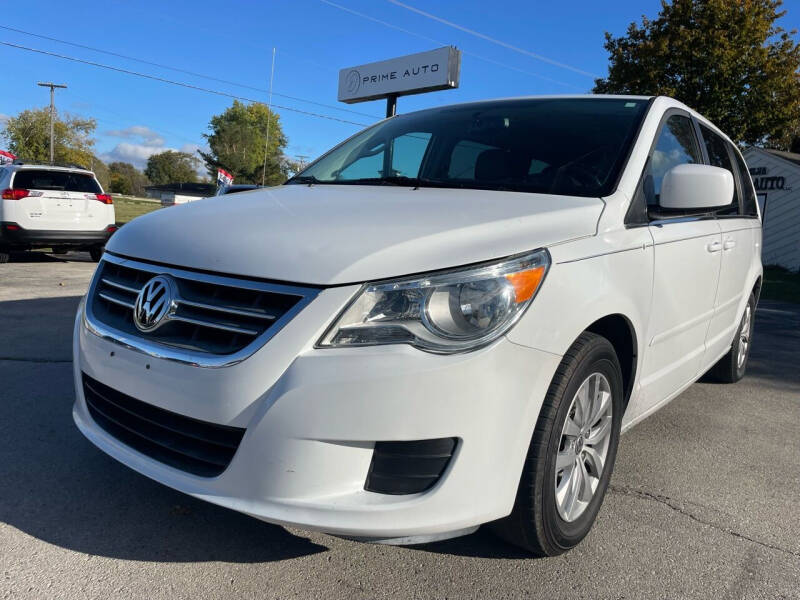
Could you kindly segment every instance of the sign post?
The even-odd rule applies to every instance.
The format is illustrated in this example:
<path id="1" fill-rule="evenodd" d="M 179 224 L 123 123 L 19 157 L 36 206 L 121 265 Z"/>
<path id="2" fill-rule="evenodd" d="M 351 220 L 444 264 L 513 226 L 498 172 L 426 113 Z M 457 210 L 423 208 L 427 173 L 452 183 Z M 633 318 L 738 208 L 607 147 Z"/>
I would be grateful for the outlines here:
<path id="1" fill-rule="evenodd" d="M 396 115 L 397 97 L 403 96 L 459 87 L 461 53 L 456 47 L 446 46 L 439 49 L 343 69 L 339 73 L 338 100 L 349 104 L 385 98 L 387 102 L 386 109 L 387 118 Z"/>

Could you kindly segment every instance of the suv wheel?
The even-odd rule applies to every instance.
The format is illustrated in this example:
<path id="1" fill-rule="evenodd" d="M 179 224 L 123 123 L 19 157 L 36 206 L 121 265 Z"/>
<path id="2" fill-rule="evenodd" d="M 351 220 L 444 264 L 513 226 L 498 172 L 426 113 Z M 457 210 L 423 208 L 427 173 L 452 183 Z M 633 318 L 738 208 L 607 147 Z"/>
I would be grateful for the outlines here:
<path id="1" fill-rule="evenodd" d="M 104 250 L 104 246 L 96 246 L 89 249 L 89 253 L 92 261 L 99 262 L 102 257 Z"/>
<path id="2" fill-rule="evenodd" d="M 8 262 L 10 258 L 10 254 L 9 253 L 0 251 L 0 264 L 3 264 Z"/>
<path id="3" fill-rule="evenodd" d="M 745 374 L 751 346 L 756 305 L 755 295 L 751 293 L 729 352 L 718 361 L 709 371 L 709 375 L 715 380 L 722 383 L 735 383 L 742 379 Z"/>
<path id="4" fill-rule="evenodd" d="M 619 438 L 623 407 L 623 385 L 620 365 L 613 347 L 607 339 L 595 334 L 584 331 L 565 355 L 549 388 L 531 441 L 512 513 L 492 526 L 502 538 L 539 556 L 554 556 L 573 548 L 588 534 L 600 508 L 612 473 Z"/>

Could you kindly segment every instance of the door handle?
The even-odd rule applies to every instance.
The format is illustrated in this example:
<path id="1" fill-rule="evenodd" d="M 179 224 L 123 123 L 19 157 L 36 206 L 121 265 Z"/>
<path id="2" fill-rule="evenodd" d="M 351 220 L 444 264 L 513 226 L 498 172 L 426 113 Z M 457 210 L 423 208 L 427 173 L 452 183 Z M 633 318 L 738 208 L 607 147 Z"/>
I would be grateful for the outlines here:
<path id="1" fill-rule="evenodd" d="M 722 244 L 720 241 L 716 241 L 708 244 L 707 244 L 706 248 L 708 252 L 713 253 L 719 252 L 722 248 Z"/>
<path id="2" fill-rule="evenodd" d="M 729 239 L 724 242 L 723 246 L 723 250 L 729 250 L 735 247 L 736 245 L 736 241 L 732 239 Z"/>

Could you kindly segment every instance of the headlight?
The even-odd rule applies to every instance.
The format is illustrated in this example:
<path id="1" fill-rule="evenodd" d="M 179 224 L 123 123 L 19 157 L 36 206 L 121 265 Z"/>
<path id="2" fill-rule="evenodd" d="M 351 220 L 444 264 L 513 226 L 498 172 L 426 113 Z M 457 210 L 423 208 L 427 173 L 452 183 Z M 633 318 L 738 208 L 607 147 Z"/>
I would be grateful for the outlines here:
<path id="1" fill-rule="evenodd" d="M 339 347 L 407 343 L 426 351 L 448 353 L 468 351 L 488 344 L 510 329 L 531 303 L 544 278 L 550 263 L 549 255 L 546 250 L 539 250 L 528 254 L 482 265 L 382 283 L 367 283 L 318 343 L 323 347 Z"/>

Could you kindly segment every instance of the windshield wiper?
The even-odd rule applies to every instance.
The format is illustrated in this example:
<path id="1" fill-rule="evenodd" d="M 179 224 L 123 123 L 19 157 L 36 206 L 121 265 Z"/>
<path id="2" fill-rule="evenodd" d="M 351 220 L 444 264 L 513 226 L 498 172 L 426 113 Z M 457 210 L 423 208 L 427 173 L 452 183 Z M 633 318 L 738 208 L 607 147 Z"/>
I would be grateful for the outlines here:
<path id="1" fill-rule="evenodd" d="M 445 187 L 444 183 L 424 178 L 419 178 L 397 175 L 389 176 L 369 178 L 361 178 L 349 180 L 340 180 L 336 183 L 359 185 L 390 185 L 408 187 Z"/>
<path id="2" fill-rule="evenodd" d="M 322 183 L 315 176 L 309 175 L 304 175 L 302 176 L 296 176 L 290 179 L 285 182 L 287 184 L 313 184 Z"/>

